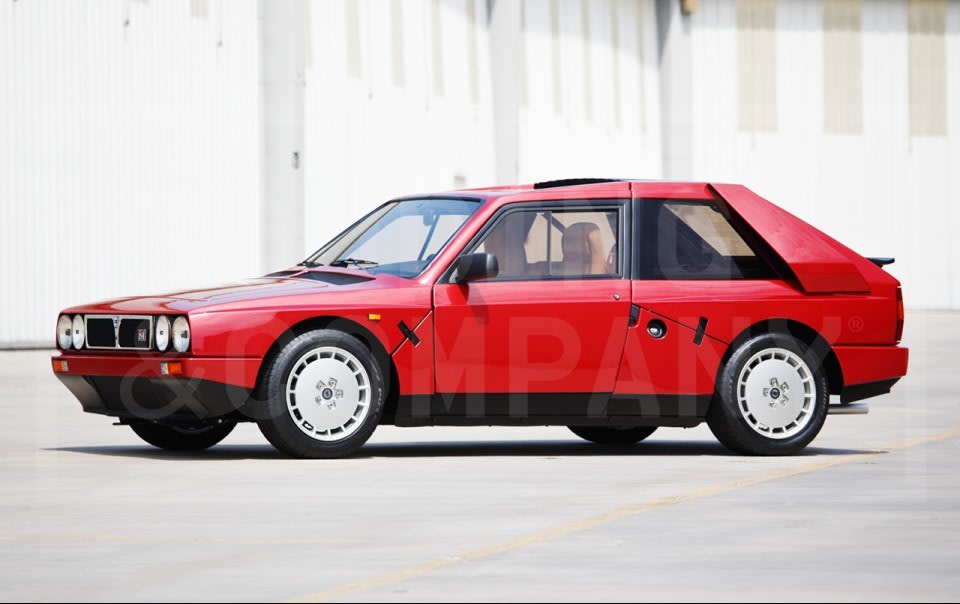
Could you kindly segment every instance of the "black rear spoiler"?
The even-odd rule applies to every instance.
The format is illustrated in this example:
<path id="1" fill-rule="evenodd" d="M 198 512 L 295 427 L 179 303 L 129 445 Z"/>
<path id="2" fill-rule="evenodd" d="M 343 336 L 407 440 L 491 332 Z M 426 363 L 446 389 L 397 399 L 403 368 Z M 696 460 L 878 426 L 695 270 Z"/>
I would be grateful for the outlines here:
<path id="1" fill-rule="evenodd" d="M 893 264 L 895 262 L 895 258 L 891 257 L 868 257 L 867 259 L 874 264 L 879 267 L 883 267 L 887 265 Z"/>

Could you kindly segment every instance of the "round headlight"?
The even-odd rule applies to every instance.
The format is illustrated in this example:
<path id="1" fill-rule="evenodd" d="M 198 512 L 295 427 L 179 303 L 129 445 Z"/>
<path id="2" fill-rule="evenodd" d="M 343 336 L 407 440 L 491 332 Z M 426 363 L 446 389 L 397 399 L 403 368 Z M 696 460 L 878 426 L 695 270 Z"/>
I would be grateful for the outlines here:
<path id="1" fill-rule="evenodd" d="M 72 325 L 72 335 L 73 345 L 77 350 L 82 349 L 85 341 L 85 323 L 82 315 L 77 315 L 73 318 Z"/>
<path id="2" fill-rule="evenodd" d="M 170 331 L 171 325 L 168 317 L 162 315 L 157 318 L 155 332 L 155 341 L 158 350 L 163 351 L 167 349 L 170 339 Z"/>
<path id="3" fill-rule="evenodd" d="M 190 343 L 190 330 L 188 320 L 183 316 L 179 316 L 174 320 L 172 328 L 173 340 L 173 344 L 176 351 L 181 352 L 185 352 L 189 349 Z"/>
<path id="4" fill-rule="evenodd" d="M 72 318 L 66 315 L 61 315 L 58 321 L 57 328 L 57 341 L 60 348 L 67 351 L 71 346 L 72 342 Z"/>

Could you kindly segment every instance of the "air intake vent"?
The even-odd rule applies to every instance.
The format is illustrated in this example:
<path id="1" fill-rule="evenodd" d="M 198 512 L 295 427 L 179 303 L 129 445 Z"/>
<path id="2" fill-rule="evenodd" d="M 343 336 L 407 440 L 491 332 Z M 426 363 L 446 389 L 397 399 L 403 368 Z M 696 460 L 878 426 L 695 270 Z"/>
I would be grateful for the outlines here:
<path id="1" fill-rule="evenodd" d="M 86 318 L 86 328 L 87 346 L 91 348 L 116 348 L 116 333 L 112 318 L 106 317 L 101 318 Z"/>
<path id="2" fill-rule="evenodd" d="M 302 270 L 286 270 L 270 273 L 264 276 L 266 278 L 276 278 L 287 277 L 298 274 Z"/>
<path id="3" fill-rule="evenodd" d="M 333 285 L 350 285 L 369 281 L 370 277 L 359 275 L 317 271 L 308 271 L 296 276 L 295 279 L 308 279 Z"/>
<path id="4" fill-rule="evenodd" d="M 544 189 L 583 185 L 616 182 L 622 182 L 622 179 L 598 178 L 574 178 L 572 179 L 564 179 L 538 182 L 534 184 L 534 189 Z"/>
<path id="5" fill-rule="evenodd" d="M 122 318 L 117 331 L 118 337 L 118 347 L 123 348 L 149 349 L 151 345 L 151 325 L 152 321 L 148 318 Z"/>

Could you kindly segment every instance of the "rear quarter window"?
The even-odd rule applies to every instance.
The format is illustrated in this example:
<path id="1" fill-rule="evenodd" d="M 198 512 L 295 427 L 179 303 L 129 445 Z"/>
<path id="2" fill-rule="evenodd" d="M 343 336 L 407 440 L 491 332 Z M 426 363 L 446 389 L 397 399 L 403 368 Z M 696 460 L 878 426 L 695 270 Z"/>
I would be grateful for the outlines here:
<path id="1" fill-rule="evenodd" d="M 640 279 L 712 280 L 735 279 L 767 279 L 776 277 L 776 273 L 737 230 L 724 209 L 717 202 L 698 200 L 667 200 L 645 199 L 641 201 Z"/>

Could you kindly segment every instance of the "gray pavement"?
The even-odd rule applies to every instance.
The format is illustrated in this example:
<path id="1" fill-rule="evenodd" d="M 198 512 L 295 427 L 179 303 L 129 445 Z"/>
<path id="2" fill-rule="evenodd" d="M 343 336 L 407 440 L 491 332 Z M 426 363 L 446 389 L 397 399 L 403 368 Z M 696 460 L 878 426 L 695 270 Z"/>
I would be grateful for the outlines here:
<path id="1" fill-rule="evenodd" d="M 239 427 L 223 444 L 200 455 L 172 455 L 143 445 L 128 428 L 112 426 L 109 419 L 85 414 L 49 371 L 49 352 L 0 352 L 0 389 L 5 417 L 0 430 L 0 600 L 280 600 L 299 599 L 428 601 L 725 600 L 734 601 L 859 600 L 960 600 L 960 423 L 955 363 L 960 342 L 960 314 L 908 313 L 906 345 L 911 346 L 911 374 L 888 396 L 872 400 L 869 416 L 832 416 L 807 454 L 789 458 L 748 458 L 729 455 L 706 429 L 664 429 L 637 447 L 606 449 L 582 442 L 562 428 L 380 428 L 358 457 L 332 461 L 289 460 L 272 451 L 252 424 Z"/>

